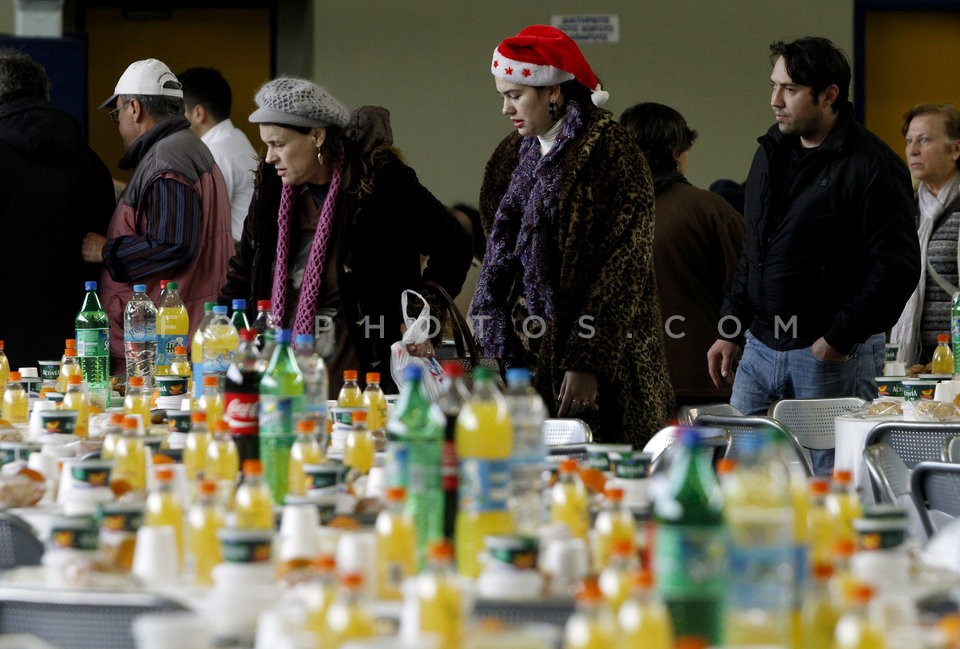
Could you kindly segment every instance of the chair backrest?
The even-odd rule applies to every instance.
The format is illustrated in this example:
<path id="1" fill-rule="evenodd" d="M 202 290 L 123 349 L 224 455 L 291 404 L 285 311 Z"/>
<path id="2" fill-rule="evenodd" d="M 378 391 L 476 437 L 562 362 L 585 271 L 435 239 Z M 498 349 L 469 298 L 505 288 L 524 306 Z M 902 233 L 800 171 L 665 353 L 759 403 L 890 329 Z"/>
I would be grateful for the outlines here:
<path id="1" fill-rule="evenodd" d="M 835 448 L 835 417 L 862 408 L 866 401 L 855 397 L 848 398 L 800 399 L 788 399 L 777 401 L 770 407 L 769 416 L 784 424 L 793 433 L 804 448 L 821 450 Z"/>
<path id="2" fill-rule="evenodd" d="M 865 448 L 881 442 L 893 449 L 909 470 L 922 462 L 941 460 L 945 443 L 948 438 L 960 434 L 960 423 L 887 421 L 877 424 L 868 434 L 864 444 Z"/>
<path id="3" fill-rule="evenodd" d="M 591 443 L 593 441 L 592 434 L 588 424 L 582 420 L 574 418 L 553 418 L 544 420 L 542 428 L 544 446 Z"/>
<path id="4" fill-rule="evenodd" d="M 679 423 L 688 425 L 694 423 L 697 417 L 701 414 L 728 415 L 743 415 L 740 411 L 729 403 L 712 403 L 708 404 L 685 405 L 678 408 L 677 418 Z"/>
<path id="5" fill-rule="evenodd" d="M 643 448 L 641 452 L 651 454 L 651 473 L 662 470 L 667 466 L 665 462 L 670 450 L 679 442 L 682 430 L 691 426 L 667 426 L 653 435 Z M 722 430 L 700 426 L 696 426 L 701 436 L 701 441 L 713 461 L 718 455 L 722 456 L 726 449 L 728 440 Z"/>
<path id="6" fill-rule="evenodd" d="M 946 524 L 960 515 L 960 464 L 936 462 L 922 462 L 915 467 L 911 476 L 911 494 L 927 533 L 930 537 Z"/>
<path id="7" fill-rule="evenodd" d="M 913 499 L 911 492 L 911 470 L 907 467 L 893 448 L 882 442 L 866 446 L 862 453 L 873 491 L 875 502 L 897 505 L 905 508 L 908 513 L 908 529 L 911 536 L 921 541 L 925 540 L 929 535 L 919 509 Z"/>
<path id="8" fill-rule="evenodd" d="M 766 438 L 770 430 L 784 436 L 795 455 L 796 461 L 803 469 L 808 477 L 814 474 L 808 457 L 794 435 L 777 420 L 769 417 L 759 416 L 745 416 L 700 414 L 695 422 L 699 425 L 703 425 L 721 429 L 727 434 L 729 441 L 726 452 L 726 457 L 737 459 L 746 441 Z"/>
<path id="9" fill-rule="evenodd" d="M 945 440 L 941 455 L 941 459 L 943 462 L 954 463 L 960 463 L 960 434 L 956 435 L 952 435 Z"/>
<path id="10" fill-rule="evenodd" d="M 5 570 L 19 566 L 40 565 L 44 549 L 44 543 L 30 525 L 20 518 L 10 513 L 0 512 L 0 570 Z"/>

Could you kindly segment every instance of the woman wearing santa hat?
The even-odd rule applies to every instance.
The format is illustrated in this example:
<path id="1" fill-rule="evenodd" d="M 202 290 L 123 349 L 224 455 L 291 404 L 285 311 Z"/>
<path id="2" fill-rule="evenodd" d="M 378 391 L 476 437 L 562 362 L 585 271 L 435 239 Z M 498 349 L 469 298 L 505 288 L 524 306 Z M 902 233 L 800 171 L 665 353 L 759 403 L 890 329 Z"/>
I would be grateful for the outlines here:
<path id="1" fill-rule="evenodd" d="M 628 441 L 639 448 L 668 420 L 673 397 L 665 360 L 652 257 L 654 191 L 648 166 L 634 141 L 602 106 L 608 97 L 575 42 L 556 28 L 536 24 L 503 41 L 494 52 L 491 66 L 504 113 L 515 130 L 502 141 L 487 164 L 480 199 L 481 215 L 489 240 L 470 314 L 483 352 L 501 358 L 507 366 L 533 367 L 536 385 L 556 415 L 587 420 L 599 442 Z"/>

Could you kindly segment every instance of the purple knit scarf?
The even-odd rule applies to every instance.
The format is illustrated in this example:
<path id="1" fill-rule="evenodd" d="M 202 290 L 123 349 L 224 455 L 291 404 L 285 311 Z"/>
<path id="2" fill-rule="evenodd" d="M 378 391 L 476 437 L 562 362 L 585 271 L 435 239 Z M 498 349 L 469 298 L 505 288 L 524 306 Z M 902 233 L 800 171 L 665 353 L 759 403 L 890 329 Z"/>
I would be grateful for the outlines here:
<path id="1" fill-rule="evenodd" d="M 293 336 L 303 333 L 314 334 L 314 319 L 326 254 L 332 230 L 333 216 L 336 210 L 342 175 L 343 152 L 342 148 L 335 163 L 330 184 L 317 224 L 304 273 L 293 323 Z M 290 221 L 301 187 L 283 185 L 278 217 L 278 240 L 271 299 L 275 317 L 280 322 L 285 322 L 290 241 Z"/>
<path id="2" fill-rule="evenodd" d="M 565 146 L 576 134 L 581 125 L 579 105 L 570 100 L 557 140 L 545 156 L 541 157 L 538 137 L 524 137 L 519 150 L 519 160 L 496 213 L 470 313 L 477 323 L 478 342 L 484 354 L 494 356 L 508 362 L 518 360 L 508 339 L 511 335 L 509 296 L 517 274 L 522 272 L 522 285 L 528 314 L 542 318 L 549 323 L 554 319 L 554 291 L 553 282 L 556 260 L 551 252 L 559 219 L 559 185 L 562 173 L 558 158 Z"/>

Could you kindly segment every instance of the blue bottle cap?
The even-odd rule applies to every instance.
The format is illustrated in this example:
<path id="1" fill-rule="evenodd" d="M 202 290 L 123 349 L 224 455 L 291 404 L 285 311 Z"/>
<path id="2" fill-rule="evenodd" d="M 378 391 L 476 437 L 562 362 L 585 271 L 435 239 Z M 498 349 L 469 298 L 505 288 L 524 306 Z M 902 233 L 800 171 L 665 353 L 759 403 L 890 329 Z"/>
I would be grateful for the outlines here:
<path id="1" fill-rule="evenodd" d="M 404 376 L 405 380 L 420 380 L 422 375 L 421 369 L 418 365 L 410 364 L 405 367 Z"/>
<path id="2" fill-rule="evenodd" d="M 138 293 L 142 293 L 146 292 L 147 288 L 146 284 L 134 284 L 133 286 L 133 290 Z"/>
<path id="3" fill-rule="evenodd" d="M 528 368 L 518 367 L 512 367 L 507 369 L 506 374 L 506 380 L 509 385 L 516 384 L 529 384 L 531 381 L 531 373 Z"/>
<path id="4" fill-rule="evenodd" d="M 300 333 L 302 334 L 297 334 L 294 340 L 295 346 L 300 347 L 312 347 L 314 340 L 313 335 L 308 333 Z"/>
<path id="5" fill-rule="evenodd" d="M 245 310 L 247 305 L 245 299 L 232 299 L 232 310 Z"/>
<path id="6" fill-rule="evenodd" d="M 282 344 L 289 344 L 291 341 L 291 333 L 292 333 L 290 329 L 281 329 L 276 336 L 276 342 Z"/>
<path id="7" fill-rule="evenodd" d="M 85 290 L 88 291 L 93 291 L 97 290 L 99 284 L 95 281 L 86 281 L 85 284 Z"/>
<path id="8" fill-rule="evenodd" d="M 228 311 L 228 307 L 222 305 L 218 305 L 213 307 L 213 313 L 216 315 L 226 315 Z"/>

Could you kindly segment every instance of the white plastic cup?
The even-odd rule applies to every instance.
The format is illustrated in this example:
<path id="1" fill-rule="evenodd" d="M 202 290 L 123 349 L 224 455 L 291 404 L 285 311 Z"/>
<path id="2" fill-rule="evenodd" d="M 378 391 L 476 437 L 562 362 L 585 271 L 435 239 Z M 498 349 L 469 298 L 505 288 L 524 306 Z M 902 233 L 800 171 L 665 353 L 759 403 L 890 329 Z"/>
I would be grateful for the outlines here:
<path id="1" fill-rule="evenodd" d="M 212 649 L 212 635 L 206 622 L 194 612 L 172 612 L 170 613 L 153 613 L 139 615 L 132 623 L 132 630 L 137 649 Z"/>
<path id="2" fill-rule="evenodd" d="M 341 534 L 338 541 L 336 555 L 336 563 L 338 572 L 343 573 L 354 572 L 363 574 L 364 578 L 363 592 L 371 597 L 375 589 L 377 575 L 376 536 L 373 532 L 352 531 Z"/>
<path id="3" fill-rule="evenodd" d="M 542 565 L 545 572 L 551 576 L 550 588 L 553 595 L 562 596 L 567 596 L 571 595 L 576 584 L 587 575 L 589 568 L 589 556 L 586 543 L 582 539 L 576 538 L 550 540 L 545 549 Z"/>
<path id="4" fill-rule="evenodd" d="M 175 536 L 175 529 L 171 526 L 152 526 L 144 525 L 138 530 L 131 573 L 149 586 L 157 587 L 173 585 L 177 580 L 179 567 L 178 551 Z"/>
<path id="5" fill-rule="evenodd" d="M 318 531 L 319 523 L 319 514 L 316 506 L 309 504 L 298 504 L 296 505 L 285 505 L 282 512 L 280 528 L 280 559 L 284 561 L 296 558 L 312 558 L 320 551 Z"/>

